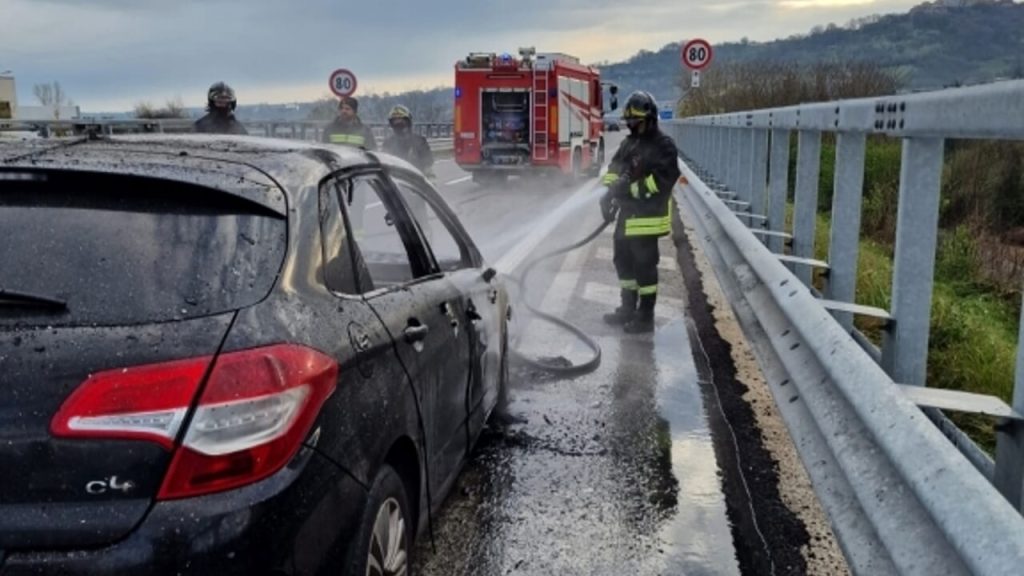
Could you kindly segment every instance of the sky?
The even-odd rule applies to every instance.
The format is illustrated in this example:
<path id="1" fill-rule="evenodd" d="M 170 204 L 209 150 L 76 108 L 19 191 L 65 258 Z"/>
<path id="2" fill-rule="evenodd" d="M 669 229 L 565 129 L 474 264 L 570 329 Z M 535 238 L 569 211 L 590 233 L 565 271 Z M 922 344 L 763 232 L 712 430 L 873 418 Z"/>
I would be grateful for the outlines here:
<path id="1" fill-rule="evenodd" d="M 358 77 L 358 94 L 424 89 L 453 84 L 453 63 L 470 52 L 515 52 L 523 46 L 575 55 L 587 63 L 624 60 L 642 49 L 656 50 L 669 43 L 702 36 L 713 43 L 739 40 L 766 41 L 808 31 L 815 25 L 842 24 L 858 16 L 906 11 L 923 0 L 520 0 L 500 2 L 483 0 L 0 0 L 0 75 L 10 71 L 16 77 L 19 105 L 34 104 L 33 85 L 57 80 L 82 111 L 125 111 L 144 101 L 159 106 L 176 97 L 189 106 L 202 106 L 208 86 L 221 79 L 234 87 L 241 104 L 311 101 L 328 94 L 328 77 L 335 68 L 348 68 Z"/>

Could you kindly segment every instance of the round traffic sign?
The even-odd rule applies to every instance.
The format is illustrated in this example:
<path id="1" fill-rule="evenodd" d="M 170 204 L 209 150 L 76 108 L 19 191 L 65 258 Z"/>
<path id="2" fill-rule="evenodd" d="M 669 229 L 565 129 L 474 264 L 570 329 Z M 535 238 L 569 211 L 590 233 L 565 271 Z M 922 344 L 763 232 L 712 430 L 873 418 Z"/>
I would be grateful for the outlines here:
<path id="1" fill-rule="evenodd" d="M 684 66 L 694 70 L 700 70 L 707 67 L 710 63 L 713 56 L 713 51 L 711 46 L 706 40 L 700 39 L 689 40 L 683 47 L 681 54 L 681 59 Z"/>
<path id="2" fill-rule="evenodd" d="M 350 71 L 346 69 L 338 69 L 331 73 L 329 80 L 329 86 L 332 92 L 339 97 L 345 97 L 350 96 L 356 91 L 357 85 L 357 81 L 355 75 Z"/>

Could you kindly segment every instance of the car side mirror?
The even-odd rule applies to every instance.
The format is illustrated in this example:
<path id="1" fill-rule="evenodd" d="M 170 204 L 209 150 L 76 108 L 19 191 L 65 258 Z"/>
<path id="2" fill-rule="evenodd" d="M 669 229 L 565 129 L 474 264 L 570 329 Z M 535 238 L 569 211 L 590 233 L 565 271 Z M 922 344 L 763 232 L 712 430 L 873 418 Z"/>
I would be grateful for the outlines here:
<path id="1" fill-rule="evenodd" d="M 496 269 L 489 267 L 482 273 L 482 278 L 486 283 L 490 283 L 491 281 L 497 274 Z"/>

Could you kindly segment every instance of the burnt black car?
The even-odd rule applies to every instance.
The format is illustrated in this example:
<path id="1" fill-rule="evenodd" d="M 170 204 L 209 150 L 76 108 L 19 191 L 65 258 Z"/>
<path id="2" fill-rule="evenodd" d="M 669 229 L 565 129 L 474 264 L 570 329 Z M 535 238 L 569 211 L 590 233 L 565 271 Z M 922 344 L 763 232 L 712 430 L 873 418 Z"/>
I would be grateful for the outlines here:
<path id="1" fill-rule="evenodd" d="M 397 574 L 409 570 L 413 540 L 442 501 L 505 388 L 507 295 L 447 205 L 415 169 L 400 160 L 348 148 L 239 137 L 168 136 L 0 143 L 0 478 L 0 574 Z"/>

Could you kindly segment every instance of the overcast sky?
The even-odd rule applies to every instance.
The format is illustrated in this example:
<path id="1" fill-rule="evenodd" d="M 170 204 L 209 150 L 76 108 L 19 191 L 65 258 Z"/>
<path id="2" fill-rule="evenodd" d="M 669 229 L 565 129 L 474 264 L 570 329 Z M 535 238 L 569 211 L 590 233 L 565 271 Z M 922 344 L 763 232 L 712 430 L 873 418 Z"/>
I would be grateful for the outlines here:
<path id="1" fill-rule="evenodd" d="M 624 60 L 641 49 L 656 50 L 670 42 L 700 36 L 717 43 L 747 38 L 762 41 L 806 32 L 813 26 L 870 14 L 905 11 L 922 0 L 512 0 L 497 2 L 489 0 L 0 0 L 0 73 L 10 70 L 17 79 L 19 103 L 34 104 L 33 84 L 57 79 L 83 111 L 126 111 L 142 100 L 161 105 L 170 98 L 179 97 L 189 106 L 203 105 L 207 86 L 223 79 L 235 88 L 241 103 L 308 101 L 327 94 L 327 75 L 337 67 L 350 68 L 359 78 L 359 93 L 394 91 L 452 85 L 452 63 L 471 51 L 515 52 L 520 45 L 573 54 L 587 62 Z"/>

